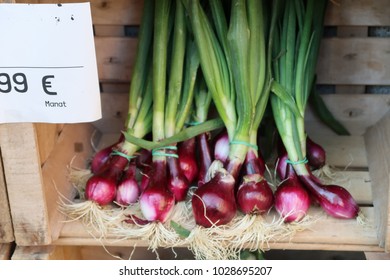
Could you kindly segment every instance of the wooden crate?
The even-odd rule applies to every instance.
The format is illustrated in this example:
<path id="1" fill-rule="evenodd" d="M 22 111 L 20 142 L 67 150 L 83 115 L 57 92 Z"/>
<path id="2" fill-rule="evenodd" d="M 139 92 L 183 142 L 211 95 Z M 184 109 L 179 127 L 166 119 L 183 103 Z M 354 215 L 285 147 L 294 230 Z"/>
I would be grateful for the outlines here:
<path id="1" fill-rule="evenodd" d="M 1 152 L 0 154 L 0 244 L 2 243 L 6 243 L 14 241 L 13 229 L 11 217 L 9 204 L 7 191 L 6 184 L 3 171 L 3 164 L 1 158 Z"/>
<path id="2" fill-rule="evenodd" d="M 10 260 L 13 252 L 14 246 L 14 244 L 12 243 L 0 243 L 0 260 Z"/>
<path id="3" fill-rule="evenodd" d="M 369 226 L 363 227 L 354 220 L 339 220 L 326 216 L 315 224 L 311 230 L 299 232 L 291 239 L 269 244 L 271 249 L 334 250 L 381 252 L 390 251 L 390 213 L 389 209 L 390 169 L 389 155 L 390 151 L 390 95 L 380 94 L 367 94 L 373 89 L 390 85 L 390 38 L 368 36 L 374 27 L 390 25 L 388 1 L 339 0 L 337 4 L 330 4 L 326 18 L 328 36 L 323 39 L 318 70 L 318 82 L 322 88 L 336 94 L 324 95 L 325 102 L 337 118 L 352 132 L 353 136 L 337 136 L 326 127 L 320 124 L 315 116 L 309 109 L 307 115 L 307 129 L 310 136 L 326 148 L 328 155 L 328 163 L 342 169 L 349 167 L 343 173 L 351 178 L 349 190 L 360 204 Z M 103 119 L 96 122 L 70 125 L 52 124 L 20 124 L 0 125 L 0 142 L 16 243 L 21 246 L 44 245 L 72 246 L 76 245 L 100 246 L 100 242 L 91 237 L 79 222 L 64 223 L 65 216 L 58 212 L 59 192 L 70 198 L 75 194 L 67 179 L 68 167 L 71 161 L 76 166 L 85 166 L 86 161 L 93 152 L 91 141 L 98 141 L 100 146 L 110 144 L 123 125 L 127 110 L 127 95 L 137 39 L 131 36 L 139 23 L 142 1 L 117 0 L 113 1 L 91 0 L 95 37 L 95 42 L 101 88 Z M 119 246 L 148 246 L 143 240 L 116 240 L 108 238 L 104 244 Z M 309 214 L 318 214 L 320 210 L 312 208 Z M 28 1 L 28 3 L 51 3 L 46 1 Z"/>

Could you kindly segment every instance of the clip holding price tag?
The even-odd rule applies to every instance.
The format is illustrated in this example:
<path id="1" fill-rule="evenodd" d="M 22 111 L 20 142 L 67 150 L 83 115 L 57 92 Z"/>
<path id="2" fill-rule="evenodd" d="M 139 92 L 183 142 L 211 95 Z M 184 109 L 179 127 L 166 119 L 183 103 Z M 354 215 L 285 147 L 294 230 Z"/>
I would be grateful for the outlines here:
<path id="1" fill-rule="evenodd" d="M 94 121 L 101 118 L 101 104 L 90 6 L 89 2 L 75 4 L 0 4 L 0 37 L 4 43 L 0 44 L 0 123 L 25 122 L 71 123 Z"/>

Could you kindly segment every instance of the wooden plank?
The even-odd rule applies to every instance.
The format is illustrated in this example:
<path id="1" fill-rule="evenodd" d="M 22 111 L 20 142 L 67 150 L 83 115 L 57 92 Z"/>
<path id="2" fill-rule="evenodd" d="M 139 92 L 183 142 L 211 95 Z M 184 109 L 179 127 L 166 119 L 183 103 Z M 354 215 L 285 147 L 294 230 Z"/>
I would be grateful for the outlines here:
<path id="1" fill-rule="evenodd" d="M 138 40 L 133 38 L 98 37 L 95 37 L 95 45 L 97 60 L 98 71 L 99 79 L 102 81 L 107 80 L 124 82 L 129 81 L 132 73 L 132 68 L 135 60 L 135 56 L 137 44 Z"/>
<path id="2" fill-rule="evenodd" d="M 141 20 L 143 5 L 143 0 L 91 0 L 91 10 L 93 22 L 95 24 L 105 24 L 124 25 L 139 24 Z M 56 1 L 52 0 L 17 0 L 16 3 L 57 3 Z M 78 3 L 84 1 L 76 0 L 65 0 L 60 3 Z"/>
<path id="3" fill-rule="evenodd" d="M 390 6 L 388 0 L 339 0 L 335 1 L 329 1 L 328 7 L 325 19 L 325 25 L 345 25 L 368 26 L 385 26 L 390 25 Z"/>
<path id="4" fill-rule="evenodd" d="M 104 134 L 109 133 L 118 133 L 123 130 L 127 116 L 128 108 L 128 93 L 101 93 L 102 115 L 103 117 L 99 120 L 94 122 L 93 124 L 100 132 Z"/>
<path id="5" fill-rule="evenodd" d="M 385 117 L 379 122 L 367 131 L 365 136 L 367 153 L 371 179 L 372 181 L 373 200 L 375 207 L 375 219 L 377 223 L 376 225 L 378 229 L 378 237 L 380 241 L 380 245 L 385 247 L 388 252 L 390 251 L 390 156 L 390 110 Z"/>
<path id="6" fill-rule="evenodd" d="M 376 252 L 365 252 L 365 256 L 367 260 L 390 260 L 390 253 Z"/>
<path id="7" fill-rule="evenodd" d="M 13 244 L 11 243 L 0 243 L 0 260 L 10 260 L 11 258 L 12 253 L 13 249 Z"/>
<path id="8" fill-rule="evenodd" d="M 7 184 L 8 195 L 14 230 L 15 241 L 19 244 L 47 244 L 51 242 L 51 235 L 48 231 L 48 212 L 46 206 L 45 192 L 42 182 L 40 156 L 39 158 L 38 144 L 34 125 L 30 123 L 19 123 L 17 124 L 4 124 L 0 126 L 0 143 L 2 150 L 4 168 L 4 172 Z"/>
<path id="9" fill-rule="evenodd" d="M 0 154 L 0 244 L 3 243 L 8 243 L 14 241 L 14 239 L 12 223 L 9 204 L 6 183 L 4 177 L 3 169 L 3 165 L 1 157 L 1 152 Z"/>
<path id="10" fill-rule="evenodd" d="M 317 70 L 319 84 L 361 85 L 385 85 L 390 84 L 390 63 L 389 38 L 326 38 L 322 41 Z M 99 77 L 101 81 L 109 81 L 126 82 L 130 81 L 137 45 L 137 39 L 121 37 L 96 37 L 95 40 Z"/>
<path id="11" fill-rule="evenodd" d="M 120 25 L 94 25 L 94 35 L 97 37 L 101 36 L 102 37 L 121 37 L 125 36 L 125 31 L 124 26 Z"/>
<path id="12" fill-rule="evenodd" d="M 35 126 L 39 147 L 40 162 L 43 164 L 46 160 L 50 154 L 54 147 L 60 133 L 64 125 L 60 124 L 38 123 L 36 123 Z"/>
<path id="13" fill-rule="evenodd" d="M 71 200 L 74 195 L 74 189 L 68 180 L 69 170 L 69 166 L 81 168 L 86 166 L 89 158 L 92 154 L 91 137 L 93 133 L 94 129 L 92 125 L 87 123 L 81 123 L 79 124 L 69 124 L 65 126 L 51 154 L 43 166 L 41 171 L 43 179 L 43 184 L 45 192 L 45 198 L 48 217 L 48 225 L 47 230 L 51 235 L 51 239 L 55 240 L 58 236 L 63 224 L 64 216 L 58 210 L 58 206 L 60 202 L 60 197 L 63 196 Z M 35 244 L 26 244 L 30 246 Z"/>
<path id="14" fill-rule="evenodd" d="M 336 136 L 321 134 L 310 134 L 310 137 L 324 148 L 326 152 L 327 162 L 330 165 L 342 168 L 348 167 L 349 168 L 367 168 L 367 162 L 364 139 L 362 136 Z"/>
<path id="15" fill-rule="evenodd" d="M 333 249 L 337 246 L 339 250 L 343 250 L 351 246 L 356 250 L 362 250 L 372 248 L 368 251 L 374 250 L 377 251 L 381 250 L 378 245 L 379 242 L 376 235 L 376 231 L 374 227 L 360 225 L 356 220 L 350 220 L 336 219 L 326 215 L 319 208 L 312 207 L 308 213 L 313 217 L 320 217 L 317 221 L 310 226 L 310 229 L 298 232 L 290 239 L 279 240 L 274 243 L 270 243 L 270 248 L 279 248 L 288 249 L 291 244 L 295 243 L 295 248 L 304 249 L 309 248 L 310 250 L 323 249 L 328 246 L 329 250 Z M 91 237 L 88 232 L 80 222 L 70 222 L 65 224 L 61 232 L 60 238 L 53 243 L 57 245 L 94 245 L 99 246 L 103 245 L 110 246 L 148 246 L 147 241 L 130 239 L 126 240 L 122 239 L 117 239 L 113 236 L 109 236 L 104 240 Z M 373 223 L 374 215 L 373 207 L 361 207 L 362 211 L 367 219 L 367 224 L 370 225 Z M 273 211 L 265 218 L 270 221 L 278 215 Z"/>
<path id="16" fill-rule="evenodd" d="M 367 37 L 368 35 L 368 27 L 366 26 L 338 26 L 337 29 L 337 35 L 339 38 L 346 37 Z"/>
<path id="17" fill-rule="evenodd" d="M 367 128 L 375 124 L 386 115 L 390 108 L 390 95 L 382 94 L 354 94 L 353 96 L 348 94 L 331 94 L 327 95 L 321 95 L 327 107 L 338 121 L 340 121 L 349 131 L 353 135 L 362 135 L 366 132 Z M 328 128 L 320 124 L 320 121 L 311 107 L 309 105 L 305 114 L 305 119 L 309 135 L 313 134 L 317 134 L 321 135 L 326 134 L 335 135 Z"/>
<path id="18" fill-rule="evenodd" d="M 346 84 L 359 85 L 363 84 L 368 85 L 386 85 L 390 84 L 390 59 L 389 38 L 327 38 L 322 40 L 317 67 L 318 77 L 317 82 L 320 84 Z"/>
<path id="19" fill-rule="evenodd" d="M 64 255 L 62 249 L 62 247 L 50 246 L 17 246 L 12 256 L 12 260 L 62 260 L 64 259 Z"/>

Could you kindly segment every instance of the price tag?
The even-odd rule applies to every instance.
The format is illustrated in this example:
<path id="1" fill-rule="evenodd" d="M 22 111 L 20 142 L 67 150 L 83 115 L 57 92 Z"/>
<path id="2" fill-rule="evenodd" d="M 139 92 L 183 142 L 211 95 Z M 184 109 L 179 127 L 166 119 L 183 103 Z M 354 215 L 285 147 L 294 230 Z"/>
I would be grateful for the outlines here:
<path id="1" fill-rule="evenodd" d="M 89 122 L 101 118 L 101 105 L 90 7 L 90 3 L 79 3 L 75 4 L 0 4 L 0 123 L 27 122 L 68 123 Z"/>

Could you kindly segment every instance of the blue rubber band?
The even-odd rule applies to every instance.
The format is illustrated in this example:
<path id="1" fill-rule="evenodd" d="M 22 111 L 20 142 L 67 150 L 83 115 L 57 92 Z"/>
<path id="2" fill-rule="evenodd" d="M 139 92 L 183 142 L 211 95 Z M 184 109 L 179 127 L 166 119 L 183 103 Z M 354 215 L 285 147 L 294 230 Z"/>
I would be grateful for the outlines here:
<path id="1" fill-rule="evenodd" d="M 305 159 L 297 161 L 292 161 L 288 159 L 286 161 L 288 164 L 297 165 L 297 164 L 308 163 L 308 159 L 307 158 L 303 158 Z"/>
<path id="2" fill-rule="evenodd" d="M 251 148 L 255 150 L 258 150 L 258 146 L 244 141 L 234 140 L 232 141 L 230 141 L 231 146 L 233 144 L 237 144 L 244 145 Z"/>

